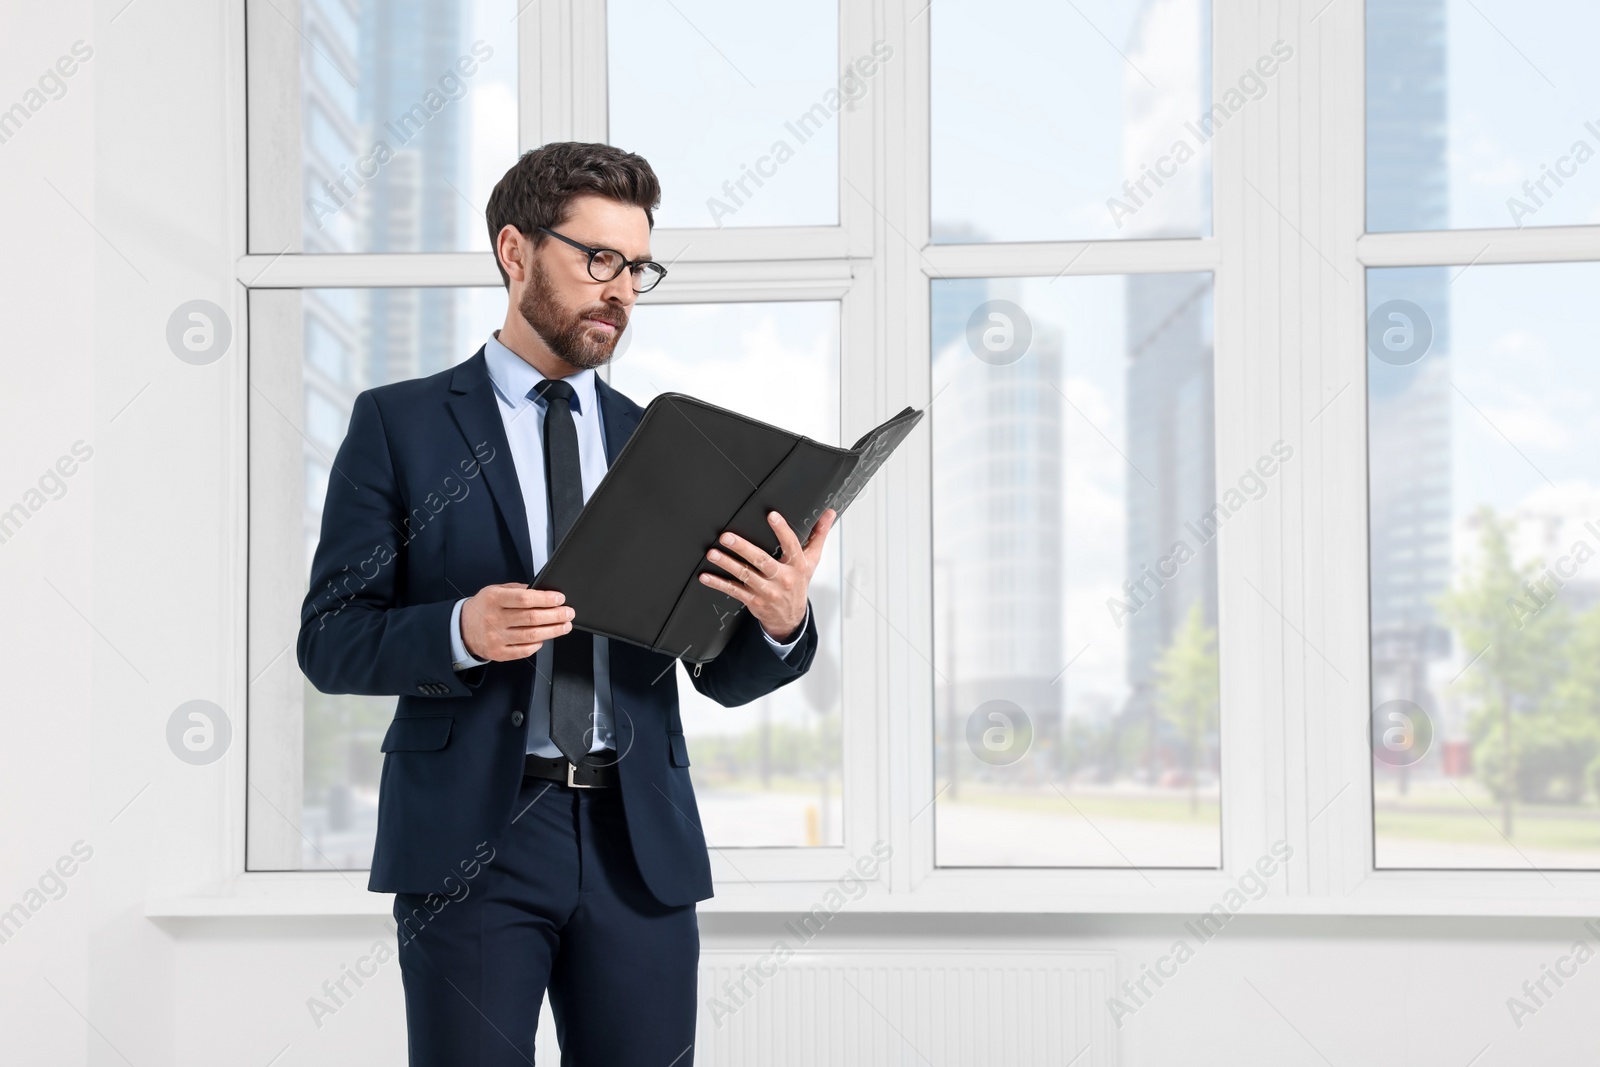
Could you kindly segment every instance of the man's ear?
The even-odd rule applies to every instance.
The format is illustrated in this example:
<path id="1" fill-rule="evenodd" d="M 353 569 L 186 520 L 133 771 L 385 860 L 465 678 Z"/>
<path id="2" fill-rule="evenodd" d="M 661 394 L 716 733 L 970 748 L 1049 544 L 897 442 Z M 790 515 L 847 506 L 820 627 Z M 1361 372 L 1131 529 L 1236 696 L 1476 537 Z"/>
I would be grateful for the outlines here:
<path id="1" fill-rule="evenodd" d="M 496 254 L 502 267 L 512 281 L 522 282 L 527 280 L 527 272 L 532 252 L 531 242 L 513 225 L 508 224 L 501 228 L 496 240 Z"/>

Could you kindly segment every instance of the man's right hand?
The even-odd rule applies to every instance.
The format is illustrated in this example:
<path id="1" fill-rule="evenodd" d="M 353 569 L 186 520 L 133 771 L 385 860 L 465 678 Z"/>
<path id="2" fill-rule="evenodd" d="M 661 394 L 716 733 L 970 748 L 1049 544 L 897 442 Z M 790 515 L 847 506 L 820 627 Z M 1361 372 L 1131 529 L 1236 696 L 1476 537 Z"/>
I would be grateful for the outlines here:
<path id="1" fill-rule="evenodd" d="M 463 605 L 461 616 L 462 640 L 471 655 L 480 660 L 507 661 L 525 658 L 537 652 L 544 642 L 571 631 L 574 610 L 564 605 L 564 596 L 561 592 L 532 589 L 525 583 L 501 583 L 483 588 Z"/>

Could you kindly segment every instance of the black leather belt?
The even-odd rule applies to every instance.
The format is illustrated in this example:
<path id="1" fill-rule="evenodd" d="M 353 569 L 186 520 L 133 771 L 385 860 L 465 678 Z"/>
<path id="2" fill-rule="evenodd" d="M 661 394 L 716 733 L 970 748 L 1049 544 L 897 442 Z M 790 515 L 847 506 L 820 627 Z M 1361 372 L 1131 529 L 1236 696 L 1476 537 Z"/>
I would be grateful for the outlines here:
<path id="1" fill-rule="evenodd" d="M 579 764 L 575 765 L 562 756 L 546 757 L 530 753 L 525 755 L 524 775 L 552 780 L 576 788 L 604 788 L 617 786 L 616 752 L 610 748 L 587 754 Z"/>

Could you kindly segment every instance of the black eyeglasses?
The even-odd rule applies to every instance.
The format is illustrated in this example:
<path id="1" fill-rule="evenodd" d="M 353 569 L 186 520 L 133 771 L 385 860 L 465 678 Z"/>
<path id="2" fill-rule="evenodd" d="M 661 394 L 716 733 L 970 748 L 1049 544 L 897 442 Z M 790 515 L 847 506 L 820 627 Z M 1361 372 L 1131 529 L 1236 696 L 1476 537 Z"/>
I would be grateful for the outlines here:
<path id="1" fill-rule="evenodd" d="M 592 278 L 600 282 L 608 282 L 615 279 L 626 269 L 632 271 L 635 293 L 644 293 L 656 286 L 667 273 L 666 268 L 651 260 L 629 260 L 621 253 L 614 249 L 590 247 L 556 232 L 548 227 L 540 226 L 539 230 L 588 254 L 587 269 Z"/>

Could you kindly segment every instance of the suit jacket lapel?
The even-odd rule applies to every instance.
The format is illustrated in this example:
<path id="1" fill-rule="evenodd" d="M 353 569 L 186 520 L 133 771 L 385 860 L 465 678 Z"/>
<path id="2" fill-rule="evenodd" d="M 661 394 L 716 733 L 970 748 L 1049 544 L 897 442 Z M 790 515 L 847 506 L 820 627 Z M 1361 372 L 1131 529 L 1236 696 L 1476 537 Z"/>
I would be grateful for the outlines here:
<path id="1" fill-rule="evenodd" d="M 535 574 L 526 510 L 493 384 L 488 373 L 485 351 L 481 346 L 476 354 L 457 366 L 451 378 L 448 406 L 469 447 L 476 448 L 487 441 L 493 450 L 492 456 L 481 465 L 486 485 L 509 532 L 526 573 L 525 581 L 531 584 Z"/>
<path id="2" fill-rule="evenodd" d="M 638 424 L 640 416 L 637 407 L 625 401 L 617 391 L 596 374 L 595 383 L 602 419 L 608 467 L 614 464 L 619 453 Z"/>
<path id="3" fill-rule="evenodd" d="M 530 583 L 535 575 L 526 509 L 486 360 L 482 346 L 472 357 L 457 366 L 451 378 L 448 406 L 469 447 L 475 448 L 487 441 L 494 451 L 491 459 L 481 464 L 485 482 L 511 537 Z M 608 468 L 613 463 L 639 423 L 640 411 L 597 375 L 595 382 L 604 433 Z"/>

